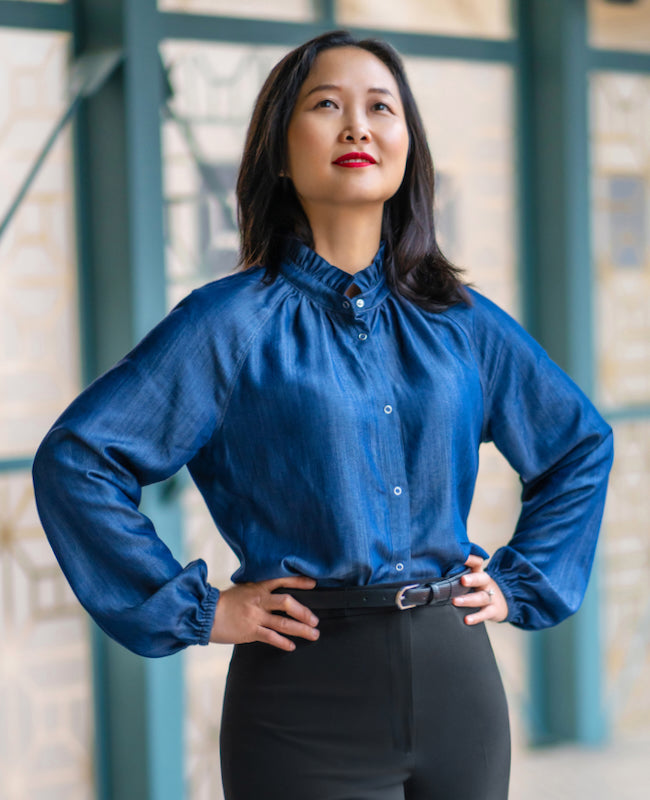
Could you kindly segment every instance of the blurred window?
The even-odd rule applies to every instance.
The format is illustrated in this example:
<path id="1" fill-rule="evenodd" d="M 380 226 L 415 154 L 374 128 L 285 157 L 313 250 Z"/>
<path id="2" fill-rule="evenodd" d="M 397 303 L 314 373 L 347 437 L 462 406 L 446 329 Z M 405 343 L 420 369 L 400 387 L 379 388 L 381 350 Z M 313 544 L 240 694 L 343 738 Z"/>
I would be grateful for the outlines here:
<path id="1" fill-rule="evenodd" d="M 592 46 L 599 48 L 629 50 L 633 51 L 650 52 L 650 0 L 632 0 L 628 2 L 614 2 L 606 0 L 588 0 L 589 41 Z"/>

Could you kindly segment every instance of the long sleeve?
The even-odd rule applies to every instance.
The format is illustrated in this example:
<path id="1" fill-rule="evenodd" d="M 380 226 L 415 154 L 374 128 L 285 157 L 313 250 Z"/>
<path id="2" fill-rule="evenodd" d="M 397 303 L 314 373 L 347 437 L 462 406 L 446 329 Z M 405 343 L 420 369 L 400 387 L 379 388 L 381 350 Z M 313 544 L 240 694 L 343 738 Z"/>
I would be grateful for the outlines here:
<path id="1" fill-rule="evenodd" d="M 131 352 L 82 392 L 57 419 L 38 448 L 33 465 L 33 478 L 38 514 L 59 564 L 82 605 L 106 633 L 131 650 L 143 656 L 156 657 L 173 653 L 191 644 L 208 644 L 218 591 L 207 582 L 207 566 L 201 558 L 182 568 L 156 533 L 150 519 L 138 510 L 142 486 L 166 479 L 187 463 L 211 435 L 217 422 L 217 381 L 221 378 L 206 336 L 201 336 L 189 294 Z"/>
<path id="2" fill-rule="evenodd" d="M 482 440 L 493 441 L 520 476 L 522 508 L 514 533 L 507 545 L 496 550 L 486 570 L 500 585 L 508 603 L 508 621 L 523 629 L 539 629 L 558 623 L 578 609 L 584 596 L 593 562 L 604 506 L 608 476 L 613 456 L 613 438 L 611 429 L 577 385 L 552 361 L 544 350 L 507 314 L 484 298 L 476 296 L 476 333 L 484 375 L 484 420 Z"/>

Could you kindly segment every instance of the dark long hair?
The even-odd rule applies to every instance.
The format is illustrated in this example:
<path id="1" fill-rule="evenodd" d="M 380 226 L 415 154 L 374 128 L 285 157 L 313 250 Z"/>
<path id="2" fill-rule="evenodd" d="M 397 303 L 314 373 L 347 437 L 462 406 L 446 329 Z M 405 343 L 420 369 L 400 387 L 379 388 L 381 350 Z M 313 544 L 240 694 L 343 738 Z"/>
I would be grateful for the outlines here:
<path id="1" fill-rule="evenodd" d="M 274 66 L 258 95 L 247 134 L 237 182 L 237 218 L 241 236 L 239 266 L 243 269 L 262 264 L 266 269 L 264 280 L 271 283 L 278 274 L 284 236 L 292 233 L 314 249 L 311 227 L 290 179 L 278 175 L 287 165 L 287 129 L 299 92 L 318 54 L 329 48 L 351 46 L 365 49 L 381 60 L 393 74 L 400 91 L 410 142 L 404 177 L 399 189 L 384 205 L 381 238 L 386 240 L 384 264 L 388 284 L 398 293 L 431 311 L 441 311 L 458 302 L 471 302 L 460 276 L 462 270 L 448 261 L 437 245 L 433 215 L 434 187 L 434 168 L 422 121 L 409 85 L 400 56 L 390 44 L 378 39 L 356 39 L 348 31 L 338 30 L 319 35 L 289 52 Z"/>

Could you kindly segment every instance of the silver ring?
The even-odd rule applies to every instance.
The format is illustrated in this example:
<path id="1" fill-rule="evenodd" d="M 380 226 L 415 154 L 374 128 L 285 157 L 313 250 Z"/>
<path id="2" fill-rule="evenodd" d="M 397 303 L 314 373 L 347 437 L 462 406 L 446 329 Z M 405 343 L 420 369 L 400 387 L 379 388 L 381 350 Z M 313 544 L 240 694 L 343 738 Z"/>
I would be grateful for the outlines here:
<path id="1" fill-rule="evenodd" d="M 493 598 L 495 593 L 494 589 L 490 588 L 486 590 L 489 597 L 489 603 L 491 603 L 493 602 Z"/>

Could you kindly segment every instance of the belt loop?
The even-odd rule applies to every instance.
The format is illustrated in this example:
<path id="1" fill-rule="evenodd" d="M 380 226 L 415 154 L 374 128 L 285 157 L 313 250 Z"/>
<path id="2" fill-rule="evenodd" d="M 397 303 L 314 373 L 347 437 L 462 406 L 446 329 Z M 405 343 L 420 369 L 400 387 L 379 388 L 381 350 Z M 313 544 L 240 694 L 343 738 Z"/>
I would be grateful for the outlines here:
<path id="1" fill-rule="evenodd" d="M 452 583 L 449 579 L 442 582 L 439 586 L 439 591 L 441 602 L 446 603 L 451 599 L 452 589 Z"/>
<path id="2" fill-rule="evenodd" d="M 445 580 L 439 581 L 429 584 L 432 592 L 428 605 L 435 605 L 447 603 L 451 598 L 452 590 L 452 579 L 447 579 Z"/>

